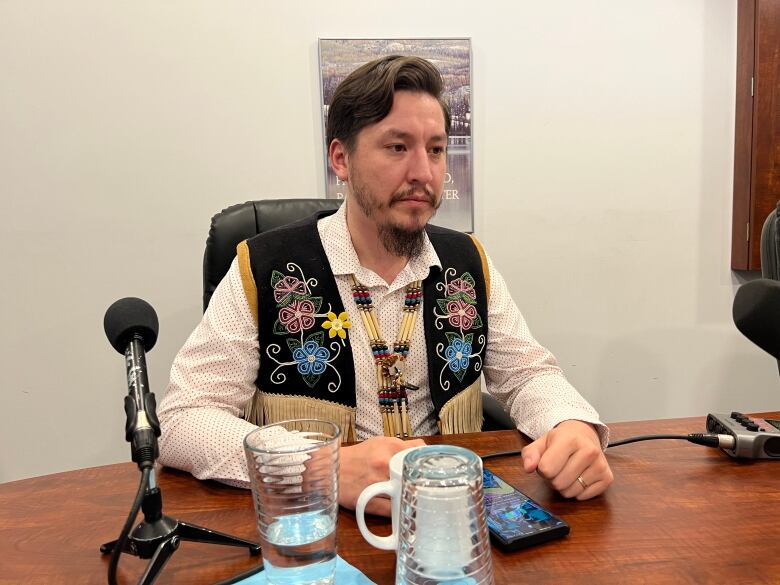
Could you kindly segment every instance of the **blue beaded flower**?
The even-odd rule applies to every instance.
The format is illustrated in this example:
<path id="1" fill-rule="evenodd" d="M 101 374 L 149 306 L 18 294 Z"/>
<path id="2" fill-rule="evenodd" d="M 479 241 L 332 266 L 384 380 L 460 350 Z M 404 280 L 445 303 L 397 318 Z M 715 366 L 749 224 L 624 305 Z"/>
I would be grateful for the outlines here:
<path id="1" fill-rule="evenodd" d="M 469 363 L 469 357 L 472 351 L 472 345 L 459 338 L 454 338 L 446 349 L 445 352 L 445 356 L 448 361 L 449 368 L 456 373 L 462 370 L 467 370 Z"/>
<path id="2" fill-rule="evenodd" d="M 320 375 L 325 371 L 327 362 L 330 357 L 330 353 L 328 349 L 311 340 L 304 343 L 302 347 L 298 348 L 293 351 L 293 358 L 297 363 L 297 369 L 301 375 Z"/>

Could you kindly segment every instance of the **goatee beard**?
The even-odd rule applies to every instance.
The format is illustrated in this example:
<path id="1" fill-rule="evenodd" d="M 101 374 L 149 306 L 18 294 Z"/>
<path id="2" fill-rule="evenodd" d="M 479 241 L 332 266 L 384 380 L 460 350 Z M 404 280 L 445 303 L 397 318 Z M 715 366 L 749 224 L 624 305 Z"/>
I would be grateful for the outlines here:
<path id="1" fill-rule="evenodd" d="M 410 230 L 388 223 L 381 223 L 377 227 L 380 240 L 387 253 L 397 257 L 415 258 L 421 254 L 425 241 L 425 226 Z M 366 216 L 370 218 L 375 217 L 376 207 L 370 195 L 362 187 L 356 179 L 353 184 L 353 198 Z M 396 193 L 392 199 L 390 205 L 406 197 L 410 197 L 414 192 L 414 188 L 403 192 Z M 435 204 L 435 198 L 432 192 L 426 188 L 425 192 L 434 208 L 434 215 L 439 206 Z"/>
<path id="2" fill-rule="evenodd" d="M 388 253 L 397 257 L 415 258 L 421 254 L 424 245 L 425 237 L 425 232 L 424 228 L 412 231 L 403 229 L 393 225 L 383 224 L 378 226 L 378 233 L 382 244 Z"/>

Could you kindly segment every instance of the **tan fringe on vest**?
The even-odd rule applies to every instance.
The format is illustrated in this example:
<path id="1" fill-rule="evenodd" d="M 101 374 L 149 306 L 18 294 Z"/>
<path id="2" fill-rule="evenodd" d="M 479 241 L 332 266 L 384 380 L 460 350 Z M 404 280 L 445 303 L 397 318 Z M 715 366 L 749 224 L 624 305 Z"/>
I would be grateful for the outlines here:
<path id="1" fill-rule="evenodd" d="M 481 385 L 481 376 L 471 385 L 446 402 L 440 410 L 439 425 L 441 434 L 453 434 L 477 432 L 481 431 L 483 419 Z"/>
<path id="2" fill-rule="evenodd" d="M 336 403 L 314 398 L 264 393 L 257 390 L 245 406 L 243 418 L 254 425 L 261 426 L 290 419 L 315 419 L 329 421 L 340 426 L 342 433 L 342 441 L 349 442 L 356 442 L 356 409 L 344 406 Z"/>

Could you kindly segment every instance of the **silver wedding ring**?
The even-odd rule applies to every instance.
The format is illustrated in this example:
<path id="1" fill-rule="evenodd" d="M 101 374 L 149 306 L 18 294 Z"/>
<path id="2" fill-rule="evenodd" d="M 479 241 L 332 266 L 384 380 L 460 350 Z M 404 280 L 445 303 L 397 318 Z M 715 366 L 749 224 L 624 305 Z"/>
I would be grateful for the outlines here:
<path id="1" fill-rule="evenodd" d="M 577 477 L 577 480 L 579 483 L 583 488 L 583 490 L 587 490 L 590 487 L 588 483 L 583 479 L 581 475 Z"/>

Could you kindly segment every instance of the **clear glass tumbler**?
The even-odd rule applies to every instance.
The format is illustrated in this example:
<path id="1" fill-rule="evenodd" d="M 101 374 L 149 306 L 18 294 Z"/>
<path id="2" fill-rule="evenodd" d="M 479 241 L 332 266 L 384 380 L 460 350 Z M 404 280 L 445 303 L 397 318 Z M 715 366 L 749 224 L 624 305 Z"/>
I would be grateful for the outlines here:
<path id="1" fill-rule="evenodd" d="M 247 460 L 267 582 L 272 585 L 329 585 L 333 582 L 337 556 L 336 527 L 338 508 L 338 472 L 341 432 L 337 424 L 316 420 L 288 420 L 261 427 L 248 434 L 243 441 Z"/>
<path id="2" fill-rule="evenodd" d="M 396 583 L 414 585 L 477 585 L 494 583 L 490 543 L 483 502 L 483 480 L 481 459 L 469 449 L 445 445 L 432 445 L 413 450 L 405 457 L 401 488 L 399 537 L 396 573 Z"/>

